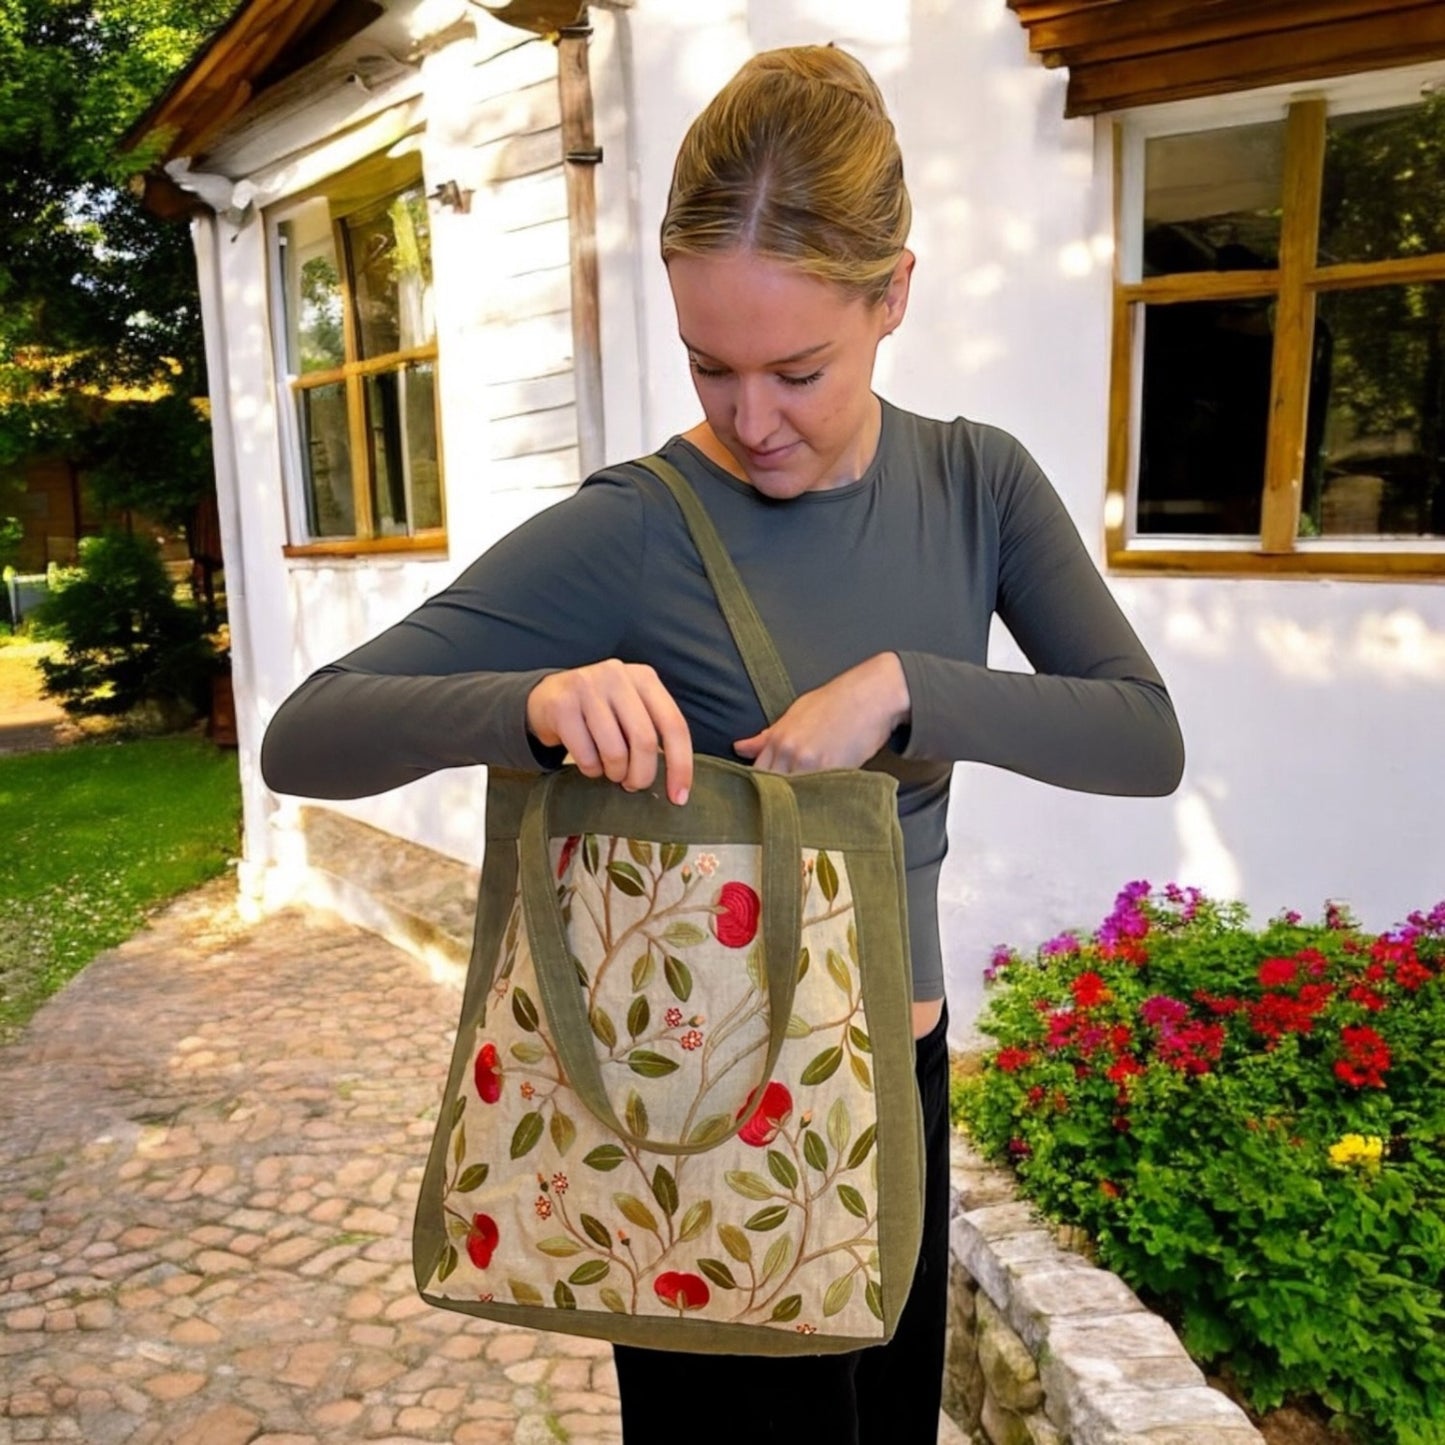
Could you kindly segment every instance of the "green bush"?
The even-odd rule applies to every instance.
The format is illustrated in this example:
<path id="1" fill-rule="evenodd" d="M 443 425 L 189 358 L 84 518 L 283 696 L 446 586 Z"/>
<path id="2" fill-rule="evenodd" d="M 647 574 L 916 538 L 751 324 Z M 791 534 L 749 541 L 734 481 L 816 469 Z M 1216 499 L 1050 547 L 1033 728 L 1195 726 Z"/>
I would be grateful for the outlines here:
<path id="1" fill-rule="evenodd" d="M 217 653 L 205 634 L 204 621 L 196 608 L 178 600 L 153 541 L 118 531 L 82 542 L 79 567 L 64 577 L 38 615 L 47 635 L 63 643 L 60 657 L 40 660 L 45 692 L 57 698 L 71 716 L 123 716 L 149 708 L 174 725 L 180 724 L 206 709 L 209 681 L 219 666 Z"/>
<path id="2" fill-rule="evenodd" d="M 1440 1445 L 1445 1431 L 1445 902 L 1378 937 L 1363 932 L 1336 906 L 1316 925 L 1288 912 L 1254 932 L 1241 905 L 1211 902 L 1193 889 L 1130 884 L 1095 935 L 1063 934 L 1028 959 L 999 949 L 982 1026 L 998 1043 L 961 1091 L 964 1120 L 984 1151 L 1013 1165 L 1025 1193 L 1056 1219 L 1083 1227 L 1096 1242 L 1099 1259 L 1175 1322 L 1195 1358 L 1230 1375 L 1260 1410 L 1314 1394 L 1361 1440 L 1399 1445 Z"/>

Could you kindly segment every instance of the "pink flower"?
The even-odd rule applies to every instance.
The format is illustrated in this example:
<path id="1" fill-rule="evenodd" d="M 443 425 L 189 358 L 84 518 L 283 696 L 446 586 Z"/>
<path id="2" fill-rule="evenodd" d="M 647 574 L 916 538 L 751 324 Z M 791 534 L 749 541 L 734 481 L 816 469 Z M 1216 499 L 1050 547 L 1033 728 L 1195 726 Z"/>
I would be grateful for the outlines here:
<path id="1" fill-rule="evenodd" d="M 1139 1012 L 1141 1019 L 1148 1025 L 1158 1028 L 1165 1028 L 1182 1024 L 1187 1020 L 1189 1012 L 1187 1005 L 1181 1001 L 1165 995 L 1155 995 L 1142 1002 Z"/>
<path id="2" fill-rule="evenodd" d="M 550 1218 L 553 1208 L 551 1201 L 544 1193 L 537 1197 L 533 1208 L 538 1218 L 544 1220 Z"/>
<path id="3" fill-rule="evenodd" d="M 552 1188 L 557 1194 L 561 1195 L 567 1192 L 569 1184 L 566 1173 L 558 1172 L 553 1174 L 552 1179 Z"/>
<path id="4" fill-rule="evenodd" d="M 489 1042 L 483 1044 L 477 1055 L 474 1067 L 474 1080 L 477 1093 L 484 1103 L 494 1104 L 499 1100 L 502 1089 L 501 1071 L 496 1045 Z"/>
<path id="5" fill-rule="evenodd" d="M 654 1291 L 663 1302 L 681 1312 L 703 1308 L 708 1304 L 710 1297 L 708 1286 L 700 1276 L 689 1273 L 670 1271 L 658 1276 L 654 1284 Z"/>
<path id="6" fill-rule="evenodd" d="M 676 1007 L 672 1007 L 666 1010 L 665 1019 L 666 1026 L 670 1028 L 675 1028 L 680 1026 L 683 1022 L 684 1016 L 681 1010 Z"/>
<path id="7" fill-rule="evenodd" d="M 757 932 L 760 910 L 760 900 L 755 890 L 745 883 L 734 881 L 723 884 L 714 901 L 718 911 L 712 916 L 712 929 L 719 942 L 730 948 L 741 948 L 751 943 Z"/>
<path id="8" fill-rule="evenodd" d="M 702 1033 L 696 1029 L 691 1029 L 681 1036 L 679 1043 L 684 1050 L 693 1051 L 701 1047 L 704 1041 Z"/>
<path id="9" fill-rule="evenodd" d="M 793 1100 L 790 1092 L 784 1084 L 774 1081 L 767 1085 L 755 1110 L 737 1136 L 743 1142 L 754 1147 L 765 1147 L 774 1141 L 782 1126 L 792 1114 Z M 751 1105 L 751 1097 L 738 1116 L 747 1111 Z"/>

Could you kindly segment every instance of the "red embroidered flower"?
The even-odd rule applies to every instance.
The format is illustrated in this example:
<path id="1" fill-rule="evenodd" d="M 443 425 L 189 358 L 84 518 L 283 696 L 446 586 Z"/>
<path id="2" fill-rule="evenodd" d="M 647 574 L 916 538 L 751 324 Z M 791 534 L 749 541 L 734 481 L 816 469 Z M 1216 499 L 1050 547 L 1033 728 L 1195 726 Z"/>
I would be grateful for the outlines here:
<path id="1" fill-rule="evenodd" d="M 760 910 L 760 900 L 755 890 L 745 883 L 734 881 L 723 884 L 714 901 L 719 911 L 713 915 L 711 926 L 715 936 L 725 947 L 740 948 L 751 943 L 757 932 Z"/>
<path id="2" fill-rule="evenodd" d="M 569 1186 L 569 1182 L 565 1173 L 558 1172 L 553 1174 L 552 1179 L 552 1188 L 557 1194 L 561 1195 L 566 1193 Z"/>
<path id="3" fill-rule="evenodd" d="M 1102 977 L 1095 972 L 1090 971 L 1079 974 L 1070 984 L 1076 1007 L 1083 1009 L 1093 1007 L 1109 1000 L 1111 995 Z"/>
<path id="4" fill-rule="evenodd" d="M 533 1208 L 538 1218 L 544 1220 L 550 1218 L 553 1208 L 551 1201 L 544 1193 L 537 1197 Z"/>
<path id="5" fill-rule="evenodd" d="M 696 1029 L 691 1029 L 683 1035 L 679 1041 L 683 1050 L 692 1051 L 701 1047 L 704 1041 L 702 1033 Z"/>
<path id="6" fill-rule="evenodd" d="M 683 1022 L 684 1016 L 681 1010 L 676 1007 L 667 1008 L 664 1018 L 667 1027 L 672 1028 L 679 1027 Z"/>
<path id="7" fill-rule="evenodd" d="M 670 1271 L 658 1276 L 654 1284 L 654 1291 L 663 1302 L 681 1312 L 703 1308 L 708 1304 L 710 1297 L 708 1286 L 700 1276 L 684 1272 Z"/>
<path id="8" fill-rule="evenodd" d="M 469 1259 L 477 1269 L 484 1270 L 488 1267 L 499 1241 L 499 1232 L 497 1224 L 491 1216 L 479 1213 L 474 1215 L 467 1236 L 465 1245 Z"/>
<path id="9" fill-rule="evenodd" d="M 536 1092 L 535 1086 L 529 1081 L 524 1080 L 520 1086 L 520 1094 L 524 1100 L 531 1100 L 534 1096 Z"/>
<path id="10" fill-rule="evenodd" d="M 556 874 L 558 880 L 563 878 L 580 841 L 580 835 L 569 835 L 564 841 L 560 854 Z"/>
<path id="11" fill-rule="evenodd" d="M 755 1147 L 764 1147 L 772 1143 L 783 1125 L 791 1115 L 794 1101 L 787 1087 L 775 1080 L 767 1085 L 755 1110 L 737 1136 L 742 1142 Z M 751 1097 L 739 1115 L 747 1111 L 751 1104 Z"/>
<path id="12" fill-rule="evenodd" d="M 489 1042 L 483 1044 L 477 1055 L 474 1070 L 474 1078 L 476 1090 L 482 1101 L 488 1104 L 494 1104 L 499 1100 L 502 1089 L 501 1069 L 495 1044 Z"/>

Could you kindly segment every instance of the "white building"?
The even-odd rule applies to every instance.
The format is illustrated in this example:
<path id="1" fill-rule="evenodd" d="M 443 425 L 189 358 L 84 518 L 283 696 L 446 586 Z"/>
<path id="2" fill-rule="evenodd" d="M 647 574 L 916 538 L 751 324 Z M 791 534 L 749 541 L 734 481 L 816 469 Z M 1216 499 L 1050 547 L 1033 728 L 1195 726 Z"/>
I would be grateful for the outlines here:
<path id="1" fill-rule="evenodd" d="M 993 420 L 1019 435 L 1048 472 L 1171 686 L 1189 747 L 1187 777 L 1172 799 L 1118 800 L 1072 795 L 986 768 L 959 767 L 941 907 L 957 1033 L 976 1006 L 989 948 L 1096 922 L 1128 879 L 1176 880 L 1247 900 L 1257 918 L 1338 898 L 1379 928 L 1445 895 L 1445 727 L 1445 175 L 1445 3 L 1285 3 L 1192 7 L 1155 0 L 709 0 L 498 0 L 250 0 L 136 130 L 169 139 L 150 193 L 157 208 L 192 216 L 207 328 L 245 803 L 244 890 L 262 906 L 321 897 L 424 948 L 462 931 L 463 870 L 478 864 L 485 770 L 449 771 L 383 797 L 316 808 L 268 792 L 255 761 L 266 721 L 301 678 L 405 613 L 526 515 L 563 497 L 593 465 L 646 452 L 697 416 L 655 240 L 675 149 L 687 122 L 750 52 L 780 44 L 838 40 L 871 66 L 894 110 L 914 196 L 916 273 L 909 319 L 882 353 L 878 390 L 912 410 Z M 998 665 L 1022 665 L 1005 634 L 995 647 Z"/>

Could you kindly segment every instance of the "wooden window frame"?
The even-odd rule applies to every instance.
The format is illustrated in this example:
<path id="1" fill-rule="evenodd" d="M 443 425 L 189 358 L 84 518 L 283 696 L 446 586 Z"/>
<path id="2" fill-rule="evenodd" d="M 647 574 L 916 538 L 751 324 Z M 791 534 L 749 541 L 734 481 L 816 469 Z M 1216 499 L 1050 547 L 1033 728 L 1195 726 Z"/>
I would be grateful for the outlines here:
<path id="1" fill-rule="evenodd" d="M 287 398 L 282 440 L 286 457 L 287 530 L 291 539 L 281 549 L 287 558 L 338 558 L 384 554 L 445 554 L 448 548 L 445 477 L 442 447 L 438 345 L 435 339 L 425 345 L 362 359 L 356 308 L 352 299 L 353 269 L 344 220 L 370 204 L 425 182 L 414 158 L 397 161 L 377 156 L 277 205 L 268 216 L 270 271 L 275 290 L 272 311 L 278 377 Z M 396 372 L 418 362 L 430 362 L 437 381 L 434 394 L 438 478 L 442 525 L 399 535 L 375 535 L 376 521 L 371 497 L 370 440 L 367 434 L 365 382 L 369 376 Z M 279 228 L 301 207 L 322 198 L 331 208 L 331 228 L 340 281 L 345 359 L 341 366 L 297 375 L 290 372 L 285 315 L 286 278 L 279 262 Z M 359 462 L 352 467 L 352 494 L 357 536 L 311 538 L 304 520 L 308 514 L 306 492 L 308 481 L 297 419 L 296 399 L 306 390 L 341 383 L 345 388 L 350 453 Z"/>
<path id="2" fill-rule="evenodd" d="M 1385 261 L 1318 265 L 1316 258 L 1327 115 L 1405 105 L 1426 86 L 1445 84 L 1445 68 L 1438 64 L 1398 72 L 1348 78 L 1332 85 L 1280 87 L 1243 96 L 1162 106 L 1120 117 L 1113 124 L 1115 235 L 1105 538 L 1109 570 L 1132 574 L 1333 577 L 1385 580 L 1445 578 L 1445 539 L 1302 538 L 1298 537 L 1316 296 L 1326 292 L 1374 285 L 1445 281 L 1445 252 Z M 1143 347 L 1141 320 L 1144 306 L 1207 300 L 1247 300 L 1276 298 L 1272 375 L 1259 544 L 1242 547 L 1237 539 L 1137 536 L 1132 529 L 1136 503 Z M 1146 139 L 1281 119 L 1286 123 L 1279 264 L 1272 270 L 1181 273 L 1142 278 L 1143 154 Z"/>

